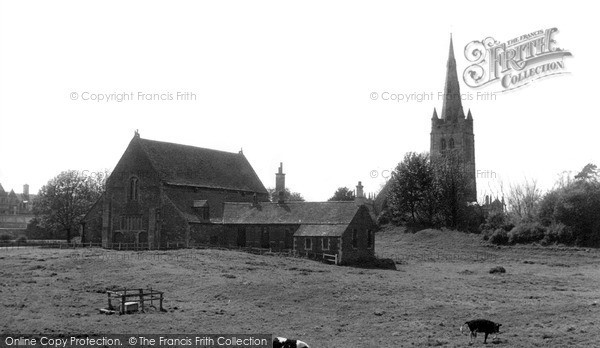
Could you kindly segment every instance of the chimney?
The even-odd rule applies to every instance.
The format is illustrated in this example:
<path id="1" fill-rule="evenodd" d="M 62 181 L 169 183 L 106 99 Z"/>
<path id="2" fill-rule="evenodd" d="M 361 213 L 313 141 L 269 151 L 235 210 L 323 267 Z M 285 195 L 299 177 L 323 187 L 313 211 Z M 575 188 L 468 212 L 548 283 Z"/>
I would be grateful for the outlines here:
<path id="1" fill-rule="evenodd" d="M 362 205 L 365 203 L 365 199 L 363 190 L 363 186 L 361 182 L 362 181 L 359 181 L 357 186 L 356 187 L 356 192 L 355 201 L 358 205 Z"/>
<path id="2" fill-rule="evenodd" d="M 278 201 L 279 205 L 284 203 L 285 185 L 285 175 L 283 172 L 283 165 L 281 161 L 277 174 L 276 172 L 276 184 L 275 191 L 278 196 Z"/>
<path id="3" fill-rule="evenodd" d="M 23 195 L 27 197 L 29 196 L 29 186 L 28 184 L 24 184 L 23 187 Z"/>

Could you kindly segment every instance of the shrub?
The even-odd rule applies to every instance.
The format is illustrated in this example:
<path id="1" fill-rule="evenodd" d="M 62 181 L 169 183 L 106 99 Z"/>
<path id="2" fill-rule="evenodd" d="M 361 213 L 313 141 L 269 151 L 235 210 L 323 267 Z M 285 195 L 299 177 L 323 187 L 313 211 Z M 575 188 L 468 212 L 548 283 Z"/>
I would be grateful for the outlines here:
<path id="1" fill-rule="evenodd" d="M 23 236 L 21 236 L 17 238 L 16 241 L 17 243 L 21 243 L 22 244 L 27 242 L 27 237 Z"/>
<path id="2" fill-rule="evenodd" d="M 568 244 L 572 244 L 574 241 L 574 236 L 573 232 L 571 228 L 561 223 L 553 223 L 546 229 L 544 237 L 542 240 L 542 244 L 547 245 L 557 243 Z"/>
<path id="3" fill-rule="evenodd" d="M 508 243 L 509 239 L 508 234 L 504 229 L 498 228 L 490 235 L 489 239 L 490 243 L 498 245 L 504 245 Z"/>
<path id="4" fill-rule="evenodd" d="M 521 223 L 514 227 L 508 234 L 508 244 L 515 244 L 517 243 L 522 244 L 535 242 L 539 242 L 544 238 L 545 234 L 545 228 L 540 224 L 536 222 L 524 222 L 526 223 Z"/>
<path id="5" fill-rule="evenodd" d="M 480 233 L 481 231 L 480 227 L 486 220 L 484 216 L 483 212 L 479 207 L 473 206 L 467 206 L 464 210 L 459 225 L 459 229 L 471 233 Z"/>
<path id="6" fill-rule="evenodd" d="M 487 229 L 483 229 L 481 232 L 481 233 L 483 240 L 488 241 L 490 237 L 491 237 L 494 232 L 494 230 L 489 228 Z"/>
<path id="7" fill-rule="evenodd" d="M 0 236 L 0 242 L 5 243 L 7 243 L 11 241 L 12 240 L 12 236 L 8 234 L 3 234 L 1 235 Z"/>
<path id="8" fill-rule="evenodd" d="M 390 223 L 391 221 L 391 214 L 386 210 L 382 211 L 377 218 L 377 224 L 381 226 L 381 225 L 385 225 Z"/>
<path id="9" fill-rule="evenodd" d="M 506 273 L 506 271 L 504 267 L 500 266 L 498 266 L 491 268 L 489 271 L 490 274 L 501 273 Z"/>
<path id="10" fill-rule="evenodd" d="M 510 232 L 515 226 L 515 224 L 509 221 L 500 227 L 503 229 L 507 232 Z"/>

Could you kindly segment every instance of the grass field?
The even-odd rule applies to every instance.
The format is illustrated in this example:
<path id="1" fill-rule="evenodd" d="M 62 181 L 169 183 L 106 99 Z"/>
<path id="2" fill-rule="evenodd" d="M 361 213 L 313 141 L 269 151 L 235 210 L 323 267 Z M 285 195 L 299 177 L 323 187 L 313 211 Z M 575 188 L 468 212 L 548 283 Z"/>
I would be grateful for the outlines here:
<path id="1" fill-rule="evenodd" d="M 424 346 L 457 347 L 468 346 L 468 337 L 460 334 L 459 328 L 465 321 L 481 317 L 502 323 L 503 332 L 495 343 L 488 337 L 488 345 L 510 347 L 599 347 L 600 340 L 600 250 L 523 246 L 498 248 L 484 244 L 478 236 L 449 231 L 426 230 L 411 235 L 390 227 L 376 235 L 376 251 L 380 256 L 395 258 L 398 270 L 377 270 L 335 266 L 304 259 L 256 255 L 232 251 L 196 250 L 127 252 L 98 249 L 59 250 L 55 249 L 19 248 L 0 250 L 0 325 L 2 332 L 29 334 L 180 333 L 268 333 L 301 339 L 314 347 L 401 347 Z M 120 316 L 99 314 L 98 308 L 106 306 L 105 289 L 121 287 L 151 287 L 165 292 L 167 312 L 151 312 Z M 489 268 L 503 265 L 506 274 L 489 274 Z M 474 345 L 482 346 L 483 336 L 479 336 Z"/>

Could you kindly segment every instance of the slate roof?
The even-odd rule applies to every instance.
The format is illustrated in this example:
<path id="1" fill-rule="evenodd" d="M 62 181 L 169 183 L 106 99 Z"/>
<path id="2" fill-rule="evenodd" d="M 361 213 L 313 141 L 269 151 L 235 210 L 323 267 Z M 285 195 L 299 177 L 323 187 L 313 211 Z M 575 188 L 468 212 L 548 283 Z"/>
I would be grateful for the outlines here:
<path id="1" fill-rule="evenodd" d="M 256 206 L 251 203 L 224 203 L 223 224 L 302 224 L 325 225 L 348 225 L 356 215 L 360 207 L 353 201 L 346 202 L 287 202 L 283 204 L 264 202 L 258 203 Z"/>
<path id="2" fill-rule="evenodd" d="M 245 191 L 263 193 L 267 194 L 267 191 L 243 153 L 233 153 L 185 145 L 150 140 L 134 137 L 138 142 L 162 180 L 171 185 L 180 185 Z"/>
<path id="3" fill-rule="evenodd" d="M 341 237 L 345 231 L 348 226 L 347 224 L 338 224 L 336 225 L 301 225 L 298 230 L 294 233 L 294 237 Z"/>

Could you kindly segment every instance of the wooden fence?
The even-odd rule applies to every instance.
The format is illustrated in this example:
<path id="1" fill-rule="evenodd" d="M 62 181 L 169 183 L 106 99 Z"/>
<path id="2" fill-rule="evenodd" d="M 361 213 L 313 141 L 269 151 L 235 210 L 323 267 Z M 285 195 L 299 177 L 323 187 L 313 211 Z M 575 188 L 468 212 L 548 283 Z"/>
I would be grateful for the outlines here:
<path id="1" fill-rule="evenodd" d="M 334 264 L 339 265 L 338 254 L 332 254 L 320 253 L 304 251 L 303 252 L 295 251 L 294 250 L 294 254 L 299 257 L 304 257 L 317 260 L 321 260 L 325 262 L 329 262 Z"/>
<path id="2" fill-rule="evenodd" d="M 153 302 L 157 301 L 159 305 L 159 310 L 164 312 L 165 310 L 163 307 L 164 294 L 163 292 L 150 289 L 128 289 L 124 288 L 124 289 L 113 290 L 107 291 L 108 301 L 108 305 L 107 310 L 112 311 L 118 309 L 120 314 L 125 314 L 127 311 L 126 304 L 129 302 L 134 302 L 140 305 L 139 306 L 138 310 L 145 313 L 145 309 L 149 306 L 145 303 L 149 303 L 151 307 L 155 307 Z M 113 298 L 118 301 L 118 307 L 115 307 L 112 302 Z"/>

